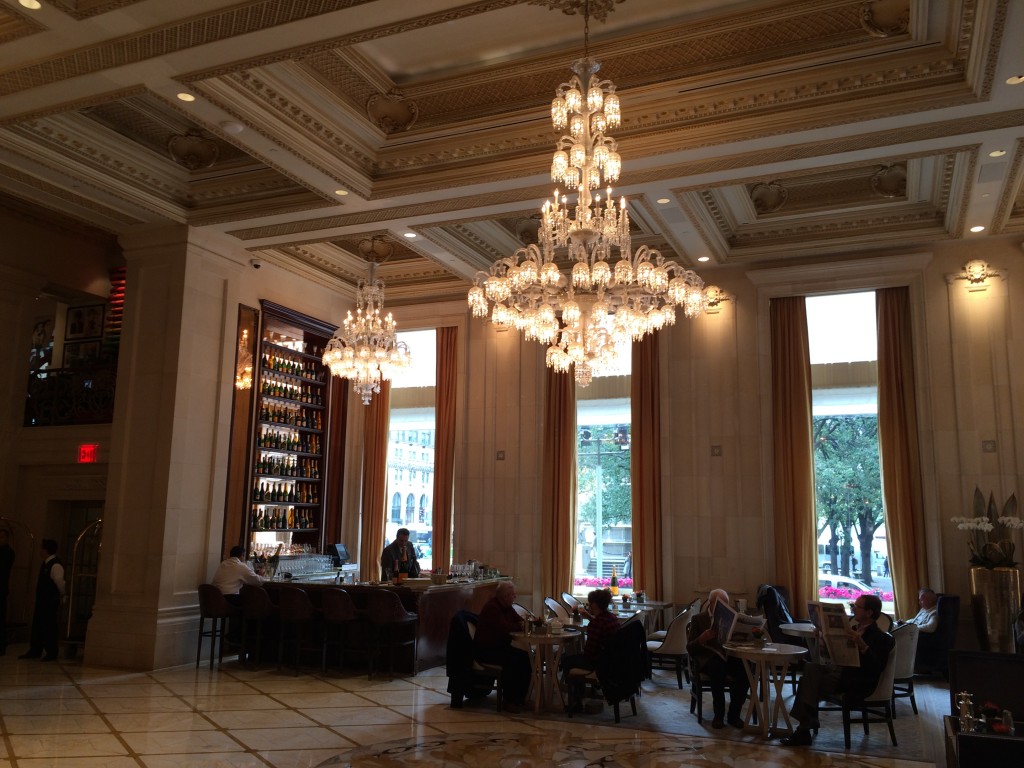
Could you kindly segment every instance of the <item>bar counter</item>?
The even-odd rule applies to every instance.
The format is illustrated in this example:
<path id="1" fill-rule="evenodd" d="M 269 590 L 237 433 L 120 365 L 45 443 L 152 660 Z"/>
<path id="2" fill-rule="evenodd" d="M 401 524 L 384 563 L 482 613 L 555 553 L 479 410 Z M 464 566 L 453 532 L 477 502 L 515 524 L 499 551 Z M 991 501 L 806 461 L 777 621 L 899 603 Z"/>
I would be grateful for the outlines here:
<path id="1" fill-rule="evenodd" d="M 449 625 L 452 618 L 457 611 L 464 609 L 479 613 L 484 604 L 493 596 L 499 582 L 511 577 L 502 577 L 471 581 L 461 580 L 439 585 L 431 583 L 429 578 L 407 579 L 401 585 L 360 583 L 356 584 L 339 584 L 333 572 L 327 574 L 311 574 L 290 579 L 267 581 L 264 585 L 272 595 L 275 589 L 285 586 L 297 587 L 307 591 L 314 605 L 319 607 L 319 592 L 325 589 L 341 588 L 350 594 L 357 609 L 366 609 L 366 594 L 373 590 L 387 589 L 397 593 L 406 609 L 417 614 L 419 618 L 417 630 L 417 664 L 413 670 L 411 651 L 396 661 L 396 668 L 405 673 L 415 673 L 444 664 Z"/>

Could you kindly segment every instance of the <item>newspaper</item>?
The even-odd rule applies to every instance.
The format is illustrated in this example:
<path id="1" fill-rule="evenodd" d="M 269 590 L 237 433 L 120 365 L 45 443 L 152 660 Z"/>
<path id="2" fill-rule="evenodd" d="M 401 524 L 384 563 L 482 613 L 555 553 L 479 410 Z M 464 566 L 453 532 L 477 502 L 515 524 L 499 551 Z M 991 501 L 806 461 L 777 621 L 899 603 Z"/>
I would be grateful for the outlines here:
<path id="1" fill-rule="evenodd" d="M 810 601 L 807 604 L 809 617 L 819 633 L 819 653 L 823 661 L 829 661 L 838 666 L 860 667 L 860 654 L 856 644 L 850 636 L 851 622 L 842 604 Z"/>
<path id="2" fill-rule="evenodd" d="M 765 619 L 762 617 L 754 617 L 739 613 L 724 601 L 717 601 L 712 619 L 712 628 L 715 633 L 715 639 L 707 646 L 722 658 L 726 659 L 725 643 L 742 644 L 752 644 L 756 642 L 754 634 L 755 628 L 764 633 Z"/>

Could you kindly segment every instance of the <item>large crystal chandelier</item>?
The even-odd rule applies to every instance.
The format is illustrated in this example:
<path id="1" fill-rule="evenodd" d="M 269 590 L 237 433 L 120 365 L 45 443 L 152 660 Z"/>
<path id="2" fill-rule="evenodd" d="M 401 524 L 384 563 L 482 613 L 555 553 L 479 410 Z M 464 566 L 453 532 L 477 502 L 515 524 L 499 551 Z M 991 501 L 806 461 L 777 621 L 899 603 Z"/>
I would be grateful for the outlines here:
<path id="1" fill-rule="evenodd" d="M 697 274 L 664 257 L 660 252 L 642 245 L 632 254 L 629 218 L 624 198 L 614 203 L 610 185 L 618 179 L 622 163 L 616 141 L 607 131 L 620 125 L 620 104 L 613 82 L 596 77 L 601 64 L 589 57 L 590 1 L 550 0 L 548 4 L 569 13 L 581 9 L 584 17 L 584 57 L 572 63 L 573 77 L 557 87 L 551 110 L 553 127 L 559 135 L 551 167 L 552 180 L 577 196 L 574 204 L 557 190 L 543 206 L 537 245 L 531 244 L 495 262 L 488 272 L 478 272 L 467 298 L 474 317 L 489 317 L 492 325 L 515 329 L 547 346 L 546 365 L 560 372 L 573 368 L 575 381 L 586 387 L 594 376 L 616 369 L 620 348 L 675 322 L 677 305 L 687 317 L 695 317 L 705 310 L 703 282 Z M 568 256 L 565 274 L 555 260 L 556 251 Z M 612 4 L 595 0 L 604 13 Z M 598 191 L 607 185 L 604 201 Z"/>
<path id="2" fill-rule="evenodd" d="M 409 367 L 411 360 L 407 344 L 397 339 L 395 322 L 390 312 L 382 317 L 384 293 L 384 282 L 375 277 L 377 263 L 371 260 L 368 279 L 359 281 L 356 299 L 357 307 L 355 317 L 350 310 L 345 320 L 326 345 L 323 361 L 333 375 L 350 379 L 355 392 L 360 396 L 364 405 L 369 405 L 374 393 L 379 393 L 381 380 L 390 380 L 398 370 Z"/>

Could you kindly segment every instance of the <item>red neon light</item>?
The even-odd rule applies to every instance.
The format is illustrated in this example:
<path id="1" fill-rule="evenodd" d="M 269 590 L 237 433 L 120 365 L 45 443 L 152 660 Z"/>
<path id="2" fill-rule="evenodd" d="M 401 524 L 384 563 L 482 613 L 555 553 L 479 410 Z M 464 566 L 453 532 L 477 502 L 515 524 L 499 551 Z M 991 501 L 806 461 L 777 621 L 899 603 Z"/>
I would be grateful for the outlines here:
<path id="1" fill-rule="evenodd" d="M 99 444 L 80 444 L 78 447 L 78 463 L 96 463 L 98 454 Z"/>

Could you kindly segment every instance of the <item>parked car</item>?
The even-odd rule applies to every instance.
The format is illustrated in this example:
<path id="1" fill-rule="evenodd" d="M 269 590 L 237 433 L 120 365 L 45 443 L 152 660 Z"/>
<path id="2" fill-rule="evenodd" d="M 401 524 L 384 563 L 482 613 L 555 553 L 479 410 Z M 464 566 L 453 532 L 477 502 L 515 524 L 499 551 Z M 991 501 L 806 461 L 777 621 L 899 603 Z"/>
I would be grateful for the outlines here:
<path id="1" fill-rule="evenodd" d="M 835 575 L 821 571 L 818 572 L 818 586 L 819 592 L 823 589 L 829 588 L 848 591 L 853 595 L 861 593 L 865 593 L 881 595 L 881 590 L 877 588 L 872 587 L 857 579 L 840 575 Z"/>

